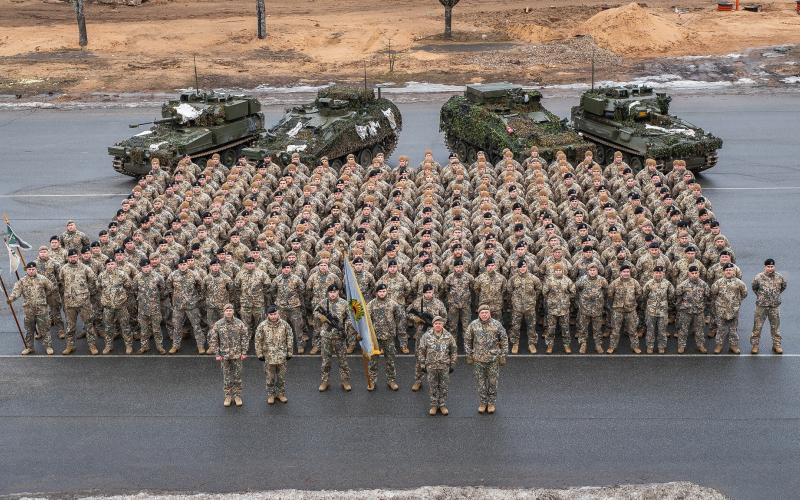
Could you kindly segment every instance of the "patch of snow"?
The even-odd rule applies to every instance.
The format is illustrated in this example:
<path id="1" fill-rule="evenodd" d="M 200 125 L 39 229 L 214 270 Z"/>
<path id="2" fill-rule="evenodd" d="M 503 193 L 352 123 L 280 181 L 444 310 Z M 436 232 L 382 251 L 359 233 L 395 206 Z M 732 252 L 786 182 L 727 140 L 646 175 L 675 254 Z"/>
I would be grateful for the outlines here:
<path id="1" fill-rule="evenodd" d="M 790 76 L 792 77 L 787 77 L 782 79 L 781 82 L 788 84 L 796 84 L 800 83 L 800 76 Z"/>
<path id="2" fill-rule="evenodd" d="M 298 121 L 298 122 L 291 130 L 286 133 L 290 137 L 295 137 L 303 127 L 303 123 L 302 121 Z"/>
<path id="3" fill-rule="evenodd" d="M 201 115 L 201 111 L 187 103 L 182 103 L 175 108 L 176 112 L 182 117 L 181 123 L 185 123 L 191 120 L 195 119 Z"/>
<path id="4" fill-rule="evenodd" d="M 695 137 L 695 131 L 690 129 L 681 128 L 677 128 L 669 129 L 663 127 L 655 126 L 649 124 L 645 124 L 645 129 L 650 130 L 667 133 L 679 133 L 685 135 L 689 137 Z"/>
<path id="5" fill-rule="evenodd" d="M 267 84 L 263 84 L 256 86 L 253 90 L 257 92 L 263 92 L 283 94 L 300 93 L 315 93 L 322 89 L 332 86 L 335 83 L 331 82 L 330 83 L 318 86 L 308 85 L 301 85 L 290 87 L 274 87 Z"/>
<path id="6" fill-rule="evenodd" d="M 391 108 L 386 108 L 388 109 L 382 110 L 382 112 L 389 122 L 392 129 L 393 130 L 397 129 L 396 128 L 396 121 L 393 112 Z"/>
<path id="7" fill-rule="evenodd" d="M 308 146 L 304 144 L 302 145 L 288 145 L 287 147 L 287 151 L 288 153 L 301 152 L 305 151 L 307 147 Z"/>
<path id="8" fill-rule="evenodd" d="M 135 136 L 139 137 L 148 135 L 152 134 L 152 131 L 150 130 L 146 130 L 144 131 L 139 133 L 135 135 Z"/>

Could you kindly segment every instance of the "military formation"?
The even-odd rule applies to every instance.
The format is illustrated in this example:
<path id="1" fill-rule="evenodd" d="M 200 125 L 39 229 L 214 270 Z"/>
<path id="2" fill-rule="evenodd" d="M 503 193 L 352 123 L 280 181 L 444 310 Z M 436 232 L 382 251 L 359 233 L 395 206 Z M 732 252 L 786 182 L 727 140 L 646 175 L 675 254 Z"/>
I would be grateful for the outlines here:
<path id="1" fill-rule="evenodd" d="M 321 354 L 320 392 L 329 389 L 332 364 L 337 363 L 342 390 L 351 391 L 351 373 L 347 357 L 358 345 L 341 287 L 345 260 L 350 262 L 367 303 L 382 356 L 370 359 L 368 390 L 374 390 L 381 370 L 389 390 L 398 390 L 395 352 L 415 353 L 414 392 L 429 384 L 430 414 L 447 414 L 448 384 L 460 344 L 475 373 L 480 413 L 495 413 L 499 373 L 511 354 L 540 351 L 615 353 L 623 336 L 633 353 L 666 353 L 670 335 L 677 338 L 677 353 L 687 352 L 691 340 L 699 353 L 707 353 L 707 336 L 713 338 L 713 352 L 740 353 L 737 318 L 747 292 L 734 252 L 698 182 L 679 159 L 664 173 L 652 159 L 636 173 L 616 154 L 608 166 L 595 163 L 590 150 L 579 164 L 570 164 L 563 152 L 547 163 L 535 148 L 519 163 L 508 150 L 497 164 L 490 164 L 482 153 L 468 166 L 453 155 L 441 166 L 428 150 L 418 166 L 402 155 L 394 166 L 378 154 L 370 165 L 358 165 L 352 154 L 338 172 L 324 158 L 313 168 L 301 163 L 298 154 L 284 167 L 267 157 L 255 164 L 243 159 L 229 168 L 213 156 L 202 168 L 186 156 L 171 170 L 153 159 L 150 172 L 140 178 L 107 227 L 93 241 L 71 221 L 42 248 L 10 295 L 10 301 L 23 297 L 26 333 L 24 354 L 34 353 L 34 337 L 53 355 L 52 329 L 65 343 L 63 355 L 73 354 L 77 341 L 85 337 L 91 355 L 112 353 L 120 336 L 126 354 L 144 353 L 154 347 L 161 355 L 179 353 L 191 336 L 197 353 L 216 356 L 223 368 L 225 405 L 241 405 L 241 366 L 249 352 L 264 361 L 268 404 L 286 401 L 287 361 L 295 354 Z M 751 354 L 759 353 L 763 323 L 769 320 L 773 352 L 782 353 L 779 319 L 780 298 L 787 285 L 770 258 L 749 287 L 756 295 L 756 319 L 750 336 Z"/>

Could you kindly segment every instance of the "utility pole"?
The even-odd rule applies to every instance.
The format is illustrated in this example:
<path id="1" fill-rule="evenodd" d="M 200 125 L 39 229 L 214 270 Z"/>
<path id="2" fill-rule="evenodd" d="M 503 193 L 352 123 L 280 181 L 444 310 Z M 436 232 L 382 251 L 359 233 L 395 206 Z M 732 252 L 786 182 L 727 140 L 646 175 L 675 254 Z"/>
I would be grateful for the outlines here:
<path id="1" fill-rule="evenodd" d="M 266 19 L 265 4 L 265 0 L 256 0 L 257 14 L 257 35 L 259 39 L 265 39 L 267 36 Z"/>
<path id="2" fill-rule="evenodd" d="M 85 18 L 84 11 L 84 0 L 72 0 L 76 14 L 78 27 L 79 31 L 79 44 L 82 48 L 88 46 L 88 38 L 86 28 Z"/>

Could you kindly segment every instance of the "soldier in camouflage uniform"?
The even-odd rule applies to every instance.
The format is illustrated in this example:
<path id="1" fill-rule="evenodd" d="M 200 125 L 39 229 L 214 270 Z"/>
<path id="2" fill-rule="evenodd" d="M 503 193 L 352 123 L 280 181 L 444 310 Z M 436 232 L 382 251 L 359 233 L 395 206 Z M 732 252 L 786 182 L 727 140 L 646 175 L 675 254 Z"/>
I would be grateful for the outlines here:
<path id="1" fill-rule="evenodd" d="M 638 281 L 631 277 L 631 267 L 627 264 L 623 264 L 620 268 L 620 276 L 609 285 L 608 292 L 608 298 L 611 304 L 612 314 L 612 329 L 609 347 L 606 353 L 611 354 L 616 351 L 623 328 L 629 339 L 632 351 L 636 354 L 641 354 L 640 344 L 636 329 L 639 322 L 638 311 L 638 302 L 642 294 L 642 288 Z"/>
<path id="2" fill-rule="evenodd" d="M 105 339 L 105 346 L 102 354 L 109 354 L 113 349 L 113 341 L 117 333 L 117 327 L 122 335 L 125 346 L 125 354 L 133 354 L 133 340 L 129 325 L 129 317 L 127 304 L 129 291 L 134 286 L 128 274 L 117 268 L 116 261 L 109 259 L 106 263 L 106 269 L 97 277 L 97 286 L 103 310 L 103 335 Z"/>
<path id="3" fill-rule="evenodd" d="M 507 282 L 507 287 L 511 300 L 512 311 L 511 320 L 511 328 L 509 338 L 512 354 L 518 354 L 522 322 L 526 323 L 526 331 L 528 339 L 528 348 L 531 353 L 537 353 L 538 336 L 536 332 L 536 320 L 537 300 L 542 290 L 542 284 L 538 277 L 529 272 L 527 262 L 521 259 L 516 264 L 517 271 Z"/>
<path id="4" fill-rule="evenodd" d="M 25 328 L 24 349 L 20 354 L 27 355 L 35 352 L 34 339 L 39 335 L 48 355 L 52 355 L 54 351 L 52 347 L 51 338 L 49 330 L 49 319 L 47 297 L 55 291 L 55 285 L 43 275 L 37 274 L 37 264 L 30 261 L 26 266 L 26 275 L 15 284 L 7 301 L 9 306 L 20 297 L 23 297 L 24 324 Z"/>
<path id="5" fill-rule="evenodd" d="M 255 266 L 255 260 L 251 257 L 246 257 L 244 267 L 235 278 L 234 284 L 239 296 L 240 304 L 240 319 L 247 325 L 249 334 L 247 345 L 248 347 L 254 334 L 255 328 L 263 319 L 263 313 L 271 288 L 271 280 L 268 274 Z"/>
<path id="6" fill-rule="evenodd" d="M 61 294 L 59 290 L 59 273 L 61 264 L 51 257 L 47 246 L 41 245 L 38 251 L 37 268 L 43 276 L 50 280 L 54 286 L 52 290 L 47 296 L 47 303 L 49 311 L 49 326 L 57 328 L 57 332 L 59 339 L 65 336 L 63 319 L 61 314 L 62 304 Z"/>
<path id="7" fill-rule="evenodd" d="M 575 284 L 565 275 L 563 265 L 556 263 L 553 268 L 553 274 L 545 279 L 542 289 L 542 293 L 546 311 L 545 328 L 546 354 L 552 354 L 555 340 L 556 328 L 560 326 L 565 353 L 571 353 L 571 340 L 569 320 L 571 299 L 575 292 Z"/>
<path id="8" fill-rule="evenodd" d="M 280 318 L 278 308 L 274 305 L 270 305 L 266 310 L 267 318 L 258 325 L 255 335 L 255 350 L 257 358 L 265 363 L 267 399 L 267 404 L 272 405 L 276 398 L 282 403 L 288 402 L 285 392 L 285 381 L 287 369 L 287 362 L 292 356 L 294 341 L 294 335 L 288 322 Z"/>
<path id="9" fill-rule="evenodd" d="M 406 312 L 407 317 L 411 318 L 413 323 L 415 345 L 418 345 L 422 334 L 432 326 L 432 317 L 439 316 L 445 317 L 447 313 L 444 305 L 439 299 L 434 296 L 435 288 L 430 284 L 423 285 L 423 292 L 422 297 L 414 301 L 407 307 Z M 415 377 L 412 385 L 411 390 L 415 392 L 420 390 L 422 386 L 422 380 L 424 376 L 420 357 L 418 352 L 416 352 L 415 361 Z M 426 315 L 430 318 L 426 320 L 422 315 Z"/>
<path id="10" fill-rule="evenodd" d="M 68 252 L 67 263 L 60 268 L 59 275 L 59 280 L 63 287 L 64 306 L 67 321 L 66 346 L 62 354 L 68 355 L 74 352 L 77 319 L 79 315 L 85 325 L 91 325 L 92 317 L 91 296 L 96 290 L 96 275 L 87 265 L 78 262 L 78 251 L 73 249 Z M 96 341 L 96 332 L 94 326 L 87 326 L 87 342 L 91 354 L 97 354 Z"/>
<path id="11" fill-rule="evenodd" d="M 586 274 L 580 277 L 575 284 L 577 299 L 578 314 L 577 321 L 579 348 L 579 353 L 584 354 L 587 350 L 589 328 L 591 325 L 596 352 L 601 355 L 604 351 L 602 339 L 604 310 L 608 284 L 606 279 L 599 275 L 599 266 L 593 262 L 586 267 Z"/>
<path id="12" fill-rule="evenodd" d="M 787 287 L 787 280 L 779 273 L 775 271 L 775 260 L 770 258 L 765 260 L 764 271 L 755 276 L 750 286 L 756 295 L 756 304 L 753 329 L 751 337 L 751 354 L 758 354 L 761 332 L 765 319 L 769 320 L 773 352 L 777 354 L 783 354 L 781 342 L 779 307 L 781 303 L 781 295 Z"/>
<path id="13" fill-rule="evenodd" d="M 86 234 L 78 230 L 76 224 L 72 219 L 66 222 L 66 230 L 60 235 L 59 240 L 63 248 L 68 252 L 72 250 L 80 251 L 84 246 L 88 246 L 90 242 Z"/>
<path id="14" fill-rule="evenodd" d="M 422 335 L 417 349 L 422 363 L 422 371 L 427 373 L 429 388 L 430 406 L 429 415 L 434 416 L 438 410 L 441 414 L 446 416 L 449 412 L 446 406 L 449 384 L 449 376 L 452 372 L 457 360 L 457 347 L 455 339 L 444 327 L 444 318 L 436 315 L 433 319 L 433 327 Z"/>
<path id="15" fill-rule="evenodd" d="M 725 341 L 728 337 L 730 351 L 735 354 L 739 354 L 738 320 L 741 303 L 747 295 L 747 289 L 745 283 L 735 276 L 735 267 L 729 263 L 724 266 L 724 276 L 712 284 L 710 292 L 711 297 L 714 302 L 715 317 L 717 324 L 716 344 L 713 352 L 718 355 L 722 350 Z"/>
<path id="16" fill-rule="evenodd" d="M 305 289 L 308 301 L 312 309 L 318 304 L 325 301 L 327 292 L 331 285 L 336 285 L 337 289 L 341 286 L 341 279 L 329 269 L 329 265 L 327 261 L 321 261 L 317 270 L 310 275 L 307 281 L 307 285 Z M 324 327 L 323 323 L 320 319 L 319 315 L 313 314 L 311 327 L 312 331 L 311 347 L 310 354 L 317 354 L 320 350 L 320 333 Z M 301 337 L 298 349 L 299 354 L 304 351 L 304 345 L 307 338 Z"/>
<path id="17" fill-rule="evenodd" d="M 408 279 L 398 271 L 398 263 L 394 260 L 388 260 L 387 272 L 378 279 L 377 284 L 385 284 L 387 287 L 387 296 L 405 308 L 407 296 L 410 292 L 411 285 Z M 405 353 L 409 353 L 408 342 L 408 335 L 404 326 L 398 333 L 401 352 Z"/>
<path id="18" fill-rule="evenodd" d="M 178 269 L 172 272 L 167 279 L 166 286 L 172 298 L 172 345 L 168 354 L 173 354 L 179 351 L 181 347 L 182 335 L 181 330 L 186 319 L 190 322 L 196 342 L 199 355 L 205 353 L 205 336 L 202 329 L 198 293 L 202 288 L 203 284 L 201 278 L 188 267 L 188 261 L 182 257 L 178 262 Z"/>
<path id="19" fill-rule="evenodd" d="M 388 387 L 394 391 L 398 390 L 396 378 L 395 358 L 396 354 L 395 341 L 399 330 L 405 329 L 405 309 L 387 296 L 388 292 L 386 284 L 381 284 L 376 287 L 376 297 L 369 302 L 368 307 L 369 315 L 372 321 L 377 339 L 378 349 L 382 351 L 386 365 L 385 371 Z M 371 356 L 368 368 L 369 374 L 368 391 L 374 390 L 377 374 L 378 356 Z"/>
<path id="20" fill-rule="evenodd" d="M 232 399 L 237 406 L 242 406 L 243 402 L 241 398 L 242 384 L 241 374 L 243 361 L 246 357 L 247 343 L 249 339 L 249 335 L 246 325 L 240 320 L 234 317 L 234 308 L 232 304 L 225 304 L 223 318 L 216 322 L 211 328 L 208 335 L 209 343 L 209 351 L 216 353 L 216 360 L 221 362 L 223 374 L 224 394 L 224 406 L 230 407 Z"/>
<path id="21" fill-rule="evenodd" d="M 472 322 L 465 333 L 464 340 L 464 348 L 468 364 L 474 364 L 474 369 L 480 402 L 478 412 L 482 414 L 486 412 L 495 413 L 500 366 L 505 365 L 508 348 L 508 337 L 505 329 L 500 322 L 492 318 L 490 307 L 486 304 L 481 304 L 478 309 L 478 318 Z"/>
<path id="22" fill-rule="evenodd" d="M 140 272 L 134 281 L 133 287 L 137 302 L 138 321 L 140 332 L 140 348 L 136 353 L 141 354 L 149 351 L 150 337 L 154 338 L 156 350 L 161 354 L 167 353 L 163 346 L 163 338 L 161 328 L 162 315 L 161 310 L 161 299 L 165 292 L 165 282 L 160 273 L 154 271 L 149 260 L 143 258 L 140 262 Z"/>
<path id="23" fill-rule="evenodd" d="M 703 330 L 704 326 L 704 311 L 709 295 L 709 286 L 699 278 L 699 268 L 691 265 L 688 269 L 688 278 L 676 287 L 677 314 L 678 354 L 684 354 L 690 329 L 694 335 L 698 351 L 702 353 L 708 353 L 704 344 L 705 338 Z"/>
<path id="24" fill-rule="evenodd" d="M 653 277 L 645 283 L 642 289 L 642 299 L 644 304 L 646 331 L 646 352 L 652 355 L 657 338 L 658 343 L 658 353 L 665 354 L 667 345 L 667 333 L 666 329 L 668 320 L 669 308 L 673 301 L 675 291 L 674 287 L 665 277 L 666 268 L 657 264 L 652 271 Z"/>
<path id="25" fill-rule="evenodd" d="M 448 314 L 448 328 L 453 336 L 458 336 L 460 327 L 461 336 L 465 332 L 468 327 L 472 317 L 472 306 L 471 301 L 474 278 L 470 273 L 466 272 L 464 262 L 460 259 L 455 259 L 453 265 L 453 272 L 448 275 L 445 279 L 446 297 L 446 307 Z"/>
<path id="26" fill-rule="evenodd" d="M 210 326 L 216 323 L 223 315 L 225 304 L 234 302 L 233 297 L 234 293 L 234 284 L 233 279 L 221 270 L 221 263 L 215 258 L 210 261 L 209 272 L 204 278 L 204 292 L 206 316 L 206 324 Z"/>
<path id="27" fill-rule="evenodd" d="M 486 271 L 478 276 L 474 282 L 474 289 L 477 295 L 477 299 L 480 304 L 484 304 L 490 307 L 492 317 L 498 321 L 502 319 L 503 305 L 503 292 L 506 287 L 506 280 L 500 273 L 496 271 L 497 265 L 493 258 L 486 261 Z"/>
<path id="28" fill-rule="evenodd" d="M 304 353 L 304 346 L 299 340 L 305 333 L 305 326 L 303 302 L 303 298 L 305 294 L 305 283 L 297 274 L 293 273 L 291 264 L 287 261 L 283 261 L 281 265 L 281 273 L 272 281 L 272 294 L 275 298 L 275 304 L 282 319 L 290 323 L 295 334 L 298 340 L 298 354 Z"/>
<path id="29" fill-rule="evenodd" d="M 351 391 L 350 378 L 350 371 L 346 356 L 346 339 L 345 326 L 348 315 L 348 306 L 346 301 L 339 297 L 339 286 L 332 283 L 328 288 L 326 299 L 318 306 L 335 320 L 337 324 L 333 324 L 326 316 L 318 311 L 314 311 L 323 326 L 320 334 L 322 355 L 320 392 L 326 391 L 329 386 L 329 378 L 332 359 L 336 355 L 339 365 L 339 372 L 342 389 L 347 392 Z"/>

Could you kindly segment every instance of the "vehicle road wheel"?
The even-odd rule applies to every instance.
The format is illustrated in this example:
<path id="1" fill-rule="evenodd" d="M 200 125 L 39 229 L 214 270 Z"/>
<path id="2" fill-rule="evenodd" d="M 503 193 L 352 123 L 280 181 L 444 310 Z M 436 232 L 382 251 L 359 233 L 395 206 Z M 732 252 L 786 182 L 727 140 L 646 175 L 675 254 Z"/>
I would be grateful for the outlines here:
<path id="1" fill-rule="evenodd" d="M 372 153 L 370 149 L 366 148 L 359 153 L 358 158 L 359 164 L 363 167 L 367 167 L 371 164 L 372 160 Z"/>
<path id="2" fill-rule="evenodd" d="M 606 147 L 605 150 L 605 156 L 606 164 L 609 164 L 613 162 L 615 149 L 612 147 Z"/>
<path id="3" fill-rule="evenodd" d="M 467 149 L 467 153 L 466 158 L 462 159 L 462 164 L 463 162 L 466 166 L 476 161 L 476 157 L 477 153 L 475 148 L 471 146 L 470 145 Z"/>
<path id="4" fill-rule="evenodd" d="M 194 163 L 197 164 L 200 169 L 205 169 L 207 162 L 208 158 L 206 157 L 200 157 L 202 158 L 198 158 L 194 159 Z"/>
<path id="5" fill-rule="evenodd" d="M 640 172 L 643 167 L 642 161 L 640 157 L 636 156 L 632 157 L 631 157 L 629 165 L 633 171 L 635 173 Z"/>
<path id="6" fill-rule="evenodd" d="M 467 147 L 465 143 L 460 141 L 456 143 L 453 152 L 457 155 L 460 161 L 466 161 Z"/>
<path id="7" fill-rule="evenodd" d="M 376 144 L 372 149 L 372 158 L 374 158 L 380 154 L 385 154 L 384 147 L 380 144 Z"/>
<path id="8" fill-rule="evenodd" d="M 334 159 L 330 164 L 333 169 L 337 172 L 339 172 L 340 171 L 343 164 L 342 160 L 340 159 Z"/>
<path id="9" fill-rule="evenodd" d="M 594 156 L 594 161 L 603 166 L 606 164 L 605 150 L 602 145 L 596 145 Z"/>
<path id="10" fill-rule="evenodd" d="M 234 149 L 229 149 L 221 152 L 221 161 L 225 166 L 230 167 L 234 165 L 236 161 L 236 155 Z"/>

